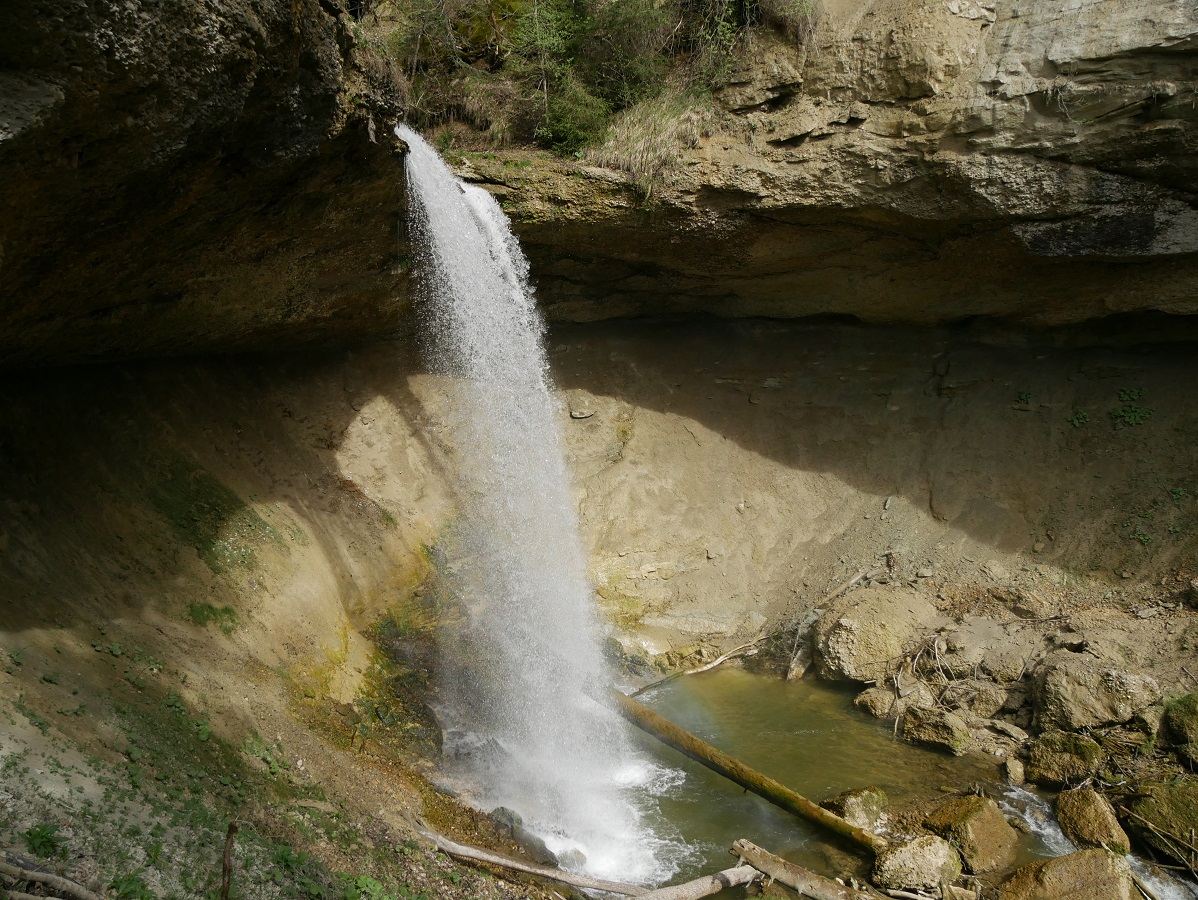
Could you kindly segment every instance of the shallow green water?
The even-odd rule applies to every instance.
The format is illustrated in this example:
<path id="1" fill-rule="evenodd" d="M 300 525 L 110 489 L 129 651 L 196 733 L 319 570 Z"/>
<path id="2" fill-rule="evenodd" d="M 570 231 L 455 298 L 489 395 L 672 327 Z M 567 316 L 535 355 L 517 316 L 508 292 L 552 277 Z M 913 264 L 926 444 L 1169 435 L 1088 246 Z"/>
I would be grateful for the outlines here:
<path id="1" fill-rule="evenodd" d="M 958 789 L 976 782 L 995 783 L 999 780 L 998 762 L 976 757 L 957 758 L 913 746 L 894 739 L 891 727 L 853 708 L 852 691 L 813 680 L 790 683 L 729 668 L 676 680 L 637 697 L 642 702 L 721 749 L 817 802 L 852 788 L 880 786 L 900 805 L 912 799 L 942 795 L 941 786 Z M 830 845 L 825 832 L 794 817 L 646 736 L 641 748 L 666 766 L 684 771 L 685 779 L 658 797 L 663 829 L 673 829 L 689 852 L 673 882 L 731 865 L 728 849 L 736 838 L 746 838 L 791 860 L 827 874 L 866 871 L 868 859 L 844 841 Z M 1021 856 L 1043 855 L 1035 837 L 1025 836 Z"/>

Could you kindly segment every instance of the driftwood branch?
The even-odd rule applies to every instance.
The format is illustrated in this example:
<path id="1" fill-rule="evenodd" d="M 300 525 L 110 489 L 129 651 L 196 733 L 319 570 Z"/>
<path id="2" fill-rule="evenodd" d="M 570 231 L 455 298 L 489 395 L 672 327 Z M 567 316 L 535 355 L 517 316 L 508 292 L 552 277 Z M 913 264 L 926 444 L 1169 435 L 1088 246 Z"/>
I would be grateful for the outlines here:
<path id="1" fill-rule="evenodd" d="M 795 889 L 801 894 L 814 900 L 878 900 L 879 895 L 872 892 L 861 891 L 824 877 L 775 855 L 742 838 L 733 844 L 732 852 L 748 864 L 776 881 Z"/>
<path id="2" fill-rule="evenodd" d="M 50 873 L 31 870 L 20 867 L 4 862 L 0 862 L 0 874 L 15 880 L 30 883 L 37 883 L 46 885 L 54 890 L 68 895 L 79 900 L 102 900 L 101 896 L 66 878 Z"/>
<path id="3" fill-rule="evenodd" d="M 222 859 L 222 877 L 220 893 L 220 900 L 228 900 L 231 885 L 232 865 L 232 854 L 234 843 L 234 838 L 239 830 L 237 824 L 230 821 L 227 830 Z"/>
<path id="4" fill-rule="evenodd" d="M 610 695 L 622 715 L 638 727 L 692 759 L 785 810 L 822 826 L 876 853 L 889 846 L 885 840 L 854 825 L 709 744 L 635 700 L 612 689 Z"/>
<path id="5" fill-rule="evenodd" d="M 755 868 L 748 865 L 741 865 L 681 884 L 658 889 L 642 895 L 642 900 L 695 900 L 715 894 L 727 888 L 750 883 L 762 874 Z"/>
<path id="6" fill-rule="evenodd" d="M 715 668 L 727 661 L 742 655 L 752 648 L 756 646 L 776 632 L 762 634 L 752 640 L 741 645 L 723 654 L 713 661 L 698 667 L 686 670 L 681 670 L 670 674 L 661 679 L 641 687 L 634 691 L 629 695 L 634 697 L 681 677 L 702 673 Z"/>
<path id="7" fill-rule="evenodd" d="M 477 848 L 456 843 L 440 835 L 429 832 L 420 832 L 440 849 L 450 855 L 538 876 L 572 886 L 637 897 L 649 894 L 649 890 L 643 887 L 581 876 L 559 869 L 527 863 Z"/>

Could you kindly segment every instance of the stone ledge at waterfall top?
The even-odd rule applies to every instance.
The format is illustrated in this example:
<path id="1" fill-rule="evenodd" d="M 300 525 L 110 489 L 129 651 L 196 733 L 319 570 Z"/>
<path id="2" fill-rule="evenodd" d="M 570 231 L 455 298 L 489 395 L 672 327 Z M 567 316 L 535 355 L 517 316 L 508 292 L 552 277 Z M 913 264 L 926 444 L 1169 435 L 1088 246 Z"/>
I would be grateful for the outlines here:
<path id="1" fill-rule="evenodd" d="M 872 321 L 939 322 L 986 315 L 1048 325 L 1142 310 L 1198 312 L 1198 106 L 1195 102 L 1198 11 L 1181 1 L 1011 5 L 959 0 L 892 0 L 864 5 L 824 0 L 810 52 L 759 32 L 722 91 L 714 131 L 685 154 L 675 178 L 648 201 L 621 173 L 520 151 L 468 156 L 461 169 L 505 200 L 531 260 L 542 304 L 551 320 L 580 321 L 658 313 L 781 316 L 837 313 Z M 18 9 L 0 41 L 13 66 L 0 77 L 0 164 L 7 177 L 0 231 L 0 364 L 21 365 L 121 356 L 341 343 L 414 327 L 403 234 L 404 191 L 385 124 L 400 108 L 381 61 L 366 62 L 347 15 L 330 2 L 262 0 L 179 5 L 170 15 L 137 17 L 128 8 L 89 0 L 50 14 Z"/>

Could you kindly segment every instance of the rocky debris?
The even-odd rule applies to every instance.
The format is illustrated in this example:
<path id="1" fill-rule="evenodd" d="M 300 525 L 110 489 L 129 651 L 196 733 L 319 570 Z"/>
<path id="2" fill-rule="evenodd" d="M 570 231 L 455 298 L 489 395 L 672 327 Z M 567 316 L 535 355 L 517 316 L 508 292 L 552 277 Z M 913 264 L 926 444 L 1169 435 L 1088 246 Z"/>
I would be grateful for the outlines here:
<path id="1" fill-rule="evenodd" d="M 921 681 L 912 680 L 911 685 L 903 687 L 874 686 L 865 690 L 855 698 L 854 703 L 860 709 L 877 718 L 891 720 L 898 718 L 913 708 L 932 708 L 936 703 L 936 698 L 930 687 Z M 898 684 L 903 685 L 903 680 L 899 677 Z"/>
<path id="2" fill-rule="evenodd" d="M 1057 788 L 1080 783 L 1095 774 L 1106 756 L 1101 747 L 1090 738 L 1077 734 L 1054 730 L 1040 735 L 1030 748 L 1026 769 L 1027 779 L 1041 785 Z"/>
<path id="3" fill-rule="evenodd" d="M 515 811 L 505 807 L 499 807 L 491 811 L 491 816 L 522 850 L 526 852 L 533 860 L 544 865 L 559 866 L 559 857 L 550 850 L 542 839 L 525 828 L 521 816 Z"/>
<path id="4" fill-rule="evenodd" d="M 1164 734 L 1177 749 L 1179 754 L 1189 762 L 1198 764 L 1198 693 L 1190 693 L 1174 700 L 1165 705 L 1161 722 Z"/>
<path id="5" fill-rule="evenodd" d="M 1050 656 L 1035 673 L 1033 692 L 1036 724 L 1039 728 L 1073 730 L 1127 722 L 1139 711 L 1156 703 L 1161 698 L 1161 690 L 1153 678 L 1114 667 L 1087 655 L 1061 651 Z"/>
<path id="6" fill-rule="evenodd" d="M 996 803 L 988 798 L 971 795 L 950 800 L 939 806 L 924 819 L 924 826 L 947 840 L 958 849 L 969 871 L 976 874 L 992 872 L 1009 866 L 1014 863 L 1018 834 L 1005 819 Z"/>
<path id="7" fill-rule="evenodd" d="M 920 890 L 938 893 L 942 883 L 950 883 L 959 877 L 962 870 L 960 857 L 951 844 L 939 837 L 931 835 L 922 835 L 908 842 L 895 845 L 879 853 L 876 859 L 871 878 L 875 885 L 888 890 Z"/>
<path id="8" fill-rule="evenodd" d="M 925 634 L 932 630 L 941 618 L 930 598 L 916 591 L 902 588 L 872 587 L 848 595 L 829 609 L 814 627 L 815 661 L 818 673 L 823 678 L 837 680 L 873 681 L 883 679 L 892 665 L 915 647 Z"/>
<path id="9" fill-rule="evenodd" d="M 1044 638 L 1036 628 L 1024 626 L 1020 623 L 1002 623 L 988 617 L 968 615 L 964 617 L 957 625 L 943 632 L 943 648 L 936 661 L 938 666 L 954 679 L 974 679 L 980 671 L 1003 685 L 1018 682 L 1026 672 L 1044 653 Z"/>
<path id="10" fill-rule="evenodd" d="M 835 813 L 853 825 L 874 833 L 885 819 L 888 797 L 882 789 L 875 787 L 866 787 L 845 792 L 820 803 L 822 807 Z"/>
<path id="11" fill-rule="evenodd" d="M 941 694 L 940 701 L 951 709 L 981 719 L 990 719 L 1003 709 L 1008 697 L 1008 691 L 993 682 L 971 679 L 966 679 L 950 683 Z"/>
<path id="12" fill-rule="evenodd" d="M 1012 757 L 1004 760 L 1003 767 L 1003 772 L 1005 779 L 1008 784 L 1017 786 L 1025 784 L 1026 779 L 1026 775 L 1024 763 L 1020 760 Z"/>
<path id="13" fill-rule="evenodd" d="M 1082 788 L 1062 791 L 1056 799 L 1055 810 L 1058 821 L 1066 836 L 1079 848 L 1104 848 L 1118 854 L 1125 855 L 1130 852 L 1130 843 L 1126 834 L 1120 825 L 1110 802 L 1091 788 Z"/>
<path id="14" fill-rule="evenodd" d="M 1128 805 L 1127 827 L 1132 834 L 1156 850 L 1191 867 L 1198 867 L 1198 853 L 1193 835 L 1198 834 L 1198 779 L 1192 776 L 1165 782 L 1152 783 L 1139 786 L 1140 796 Z"/>
<path id="15" fill-rule="evenodd" d="M 934 748 L 946 750 L 958 756 L 963 755 L 971 748 L 971 734 L 965 722 L 957 715 L 938 708 L 928 709 L 913 708 L 907 711 L 903 721 L 903 735 L 906 740 Z"/>
<path id="16" fill-rule="evenodd" d="M 999 889 L 999 900 L 1109 900 L 1132 900 L 1134 888 L 1129 867 L 1125 858 L 1100 849 L 1086 849 L 1065 856 L 1030 864 L 1017 869 Z"/>

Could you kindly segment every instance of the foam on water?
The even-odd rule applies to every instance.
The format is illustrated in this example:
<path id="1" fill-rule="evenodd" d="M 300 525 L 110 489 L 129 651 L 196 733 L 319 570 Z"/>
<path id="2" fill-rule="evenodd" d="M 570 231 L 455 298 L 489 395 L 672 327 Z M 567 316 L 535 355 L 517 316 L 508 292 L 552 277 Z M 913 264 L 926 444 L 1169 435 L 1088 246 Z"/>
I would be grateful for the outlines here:
<path id="1" fill-rule="evenodd" d="M 469 779 L 479 805 L 511 808 L 554 850 L 579 849 L 587 859 L 575 867 L 597 876 L 649 883 L 672 874 L 671 854 L 644 821 L 653 811 L 651 776 L 646 769 L 641 783 L 628 774 L 639 767 L 621 719 L 590 697 L 612 682 L 603 657 L 557 422 L 563 414 L 552 395 L 539 318 L 528 279 L 528 264 L 503 212 L 488 192 L 457 180 L 421 136 L 401 125 L 395 133 L 409 144 L 406 167 L 420 287 L 430 319 L 430 364 L 454 379 L 452 434 L 462 520 L 453 537 L 451 588 L 462 610 L 461 626 L 443 642 L 441 715 L 446 726 L 446 754 L 457 759 L 457 776 Z"/>

